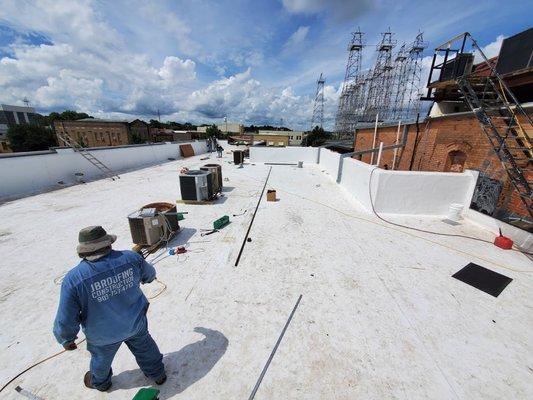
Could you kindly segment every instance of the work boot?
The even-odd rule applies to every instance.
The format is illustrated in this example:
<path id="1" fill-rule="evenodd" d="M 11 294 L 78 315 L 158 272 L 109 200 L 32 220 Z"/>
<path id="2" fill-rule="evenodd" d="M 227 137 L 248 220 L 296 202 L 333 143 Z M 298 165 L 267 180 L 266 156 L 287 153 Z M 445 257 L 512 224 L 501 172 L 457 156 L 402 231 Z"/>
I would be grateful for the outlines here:
<path id="1" fill-rule="evenodd" d="M 99 391 L 104 392 L 108 390 L 111 387 L 112 383 L 110 380 L 109 384 L 103 387 L 99 388 L 94 387 L 92 383 L 92 375 L 90 371 L 87 371 L 84 376 L 84 385 L 88 388 L 92 389 L 96 389 Z"/>
<path id="2" fill-rule="evenodd" d="M 166 382 L 167 378 L 166 373 L 164 373 L 161 377 L 155 380 L 155 382 L 157 385 L 161 385 Z"/>

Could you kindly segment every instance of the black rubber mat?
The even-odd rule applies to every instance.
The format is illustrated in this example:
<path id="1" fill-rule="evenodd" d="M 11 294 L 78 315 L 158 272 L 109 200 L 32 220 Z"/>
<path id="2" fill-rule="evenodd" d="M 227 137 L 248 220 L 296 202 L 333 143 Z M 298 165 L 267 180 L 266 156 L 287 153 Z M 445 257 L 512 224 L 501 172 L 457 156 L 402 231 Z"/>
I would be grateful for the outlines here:
<path id="1" fill-rule="evenodd" d="M 493 296 L 496 297 L 501 293 L 512 280 L 512 279 L 503 275 L 483 267 L 474 263 L 469 263 L 469 264 L 451 276 Z"/>

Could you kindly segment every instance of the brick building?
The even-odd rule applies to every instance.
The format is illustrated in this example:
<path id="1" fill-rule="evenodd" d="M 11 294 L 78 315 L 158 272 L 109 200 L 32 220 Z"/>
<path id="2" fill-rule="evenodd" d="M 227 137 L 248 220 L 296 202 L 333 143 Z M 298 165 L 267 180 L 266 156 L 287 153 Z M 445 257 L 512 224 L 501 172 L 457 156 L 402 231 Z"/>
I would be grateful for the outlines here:
<path id="1" fill-rule="evenodd" d="M 130 134 L 132 139 L 135 137 L 142 142 L 151 142 L 149 127 L 147 123 L 138 119 L 136 119 L 128 123 Z"/>
<path id="2" fill-rule="evenodd" d="M 275 134 L 269 133 L 262 134 L 261 131 L 258 133 L 253 135 L 253 143 L 261 142 L 265 142 L 265 146 L 280 146 L 284 147 L 289 145 L 290 132 L 286 131 L 278 131 L 277 130 Z"/>
<path id="3" fill-rule="evenodd" d="M 150 141 L 150 134 L 148 126 L 145 122 L 137 119 L 130 122 L 121 120 L 111 120 L 92 118 L 87 118 L 73 121 L 54 121 L 54 126 L 56 135 L 65 132 L 72 138 L 84 147 L 98 147 L 127 145 L 133 143 L 133 134 L 142 142 L 146 142 Z M 67 146 L 58 135 L 57 139 L 60 146 Z"/>
<path id="4" fill-rule="evenodd" d="M 365 162 L 377 164 L 377 152 L 363 152 L 383 144 L 383 150 L 379 165 L 383 168 L 420 171 L 461 172 L 465 169 L 472 169 L 480 172 L 479 188 L 482 179 L 494 185 L 496 195 L 494 210 L 479 209 L 475 203 L 474 208 L 520 226 L 520 218 L 530 219 L 530 215 L 516 190 L 475 114 L 462 102 L 450 100 L 440 91 L 442 98 L 434 103 L 427 118 L 418 124 L 411 123 L 398 127 L 398 123 L 380 124 L 376 131 L 372 125 L 359 127 L 356 132 L 354 145 L 355 157 Z M 522 107 L 529 116 L 533 117 L 533 65 L 526 64 L 500 72 L 505 81 L 520 102 Z M 518 162 L 526 180 L 533 180 L 533 165 L 530 151 L 529 158 Z M 530 141 L 533 137 L 533 127 L 526 118 L 518 116 L 520 125 Z M 488 76 L 490 69 L 485 64 L 473 69 L 472 76 Z M 498 130 L 505 126 L 506 119 L 495 114 L 493 121 Z M 506 66 L 506 61 L 496 58 L 489 60 L 491 65 Z M 520 40 L 524 44 L 524 38 L 520 35 L 505 40 L 515 41 Z M 533 50 L 533 39 L 529 44 L 529 55 Z M 528 30 L 528 36 L 533 38 L 533 30 Z M 505 41 L 500 56 L 506 50 Z M 531 224 L 525 223 L 523 227 L 531 228 Z M 513 57 L 518 58 L 515 50 Z"/>

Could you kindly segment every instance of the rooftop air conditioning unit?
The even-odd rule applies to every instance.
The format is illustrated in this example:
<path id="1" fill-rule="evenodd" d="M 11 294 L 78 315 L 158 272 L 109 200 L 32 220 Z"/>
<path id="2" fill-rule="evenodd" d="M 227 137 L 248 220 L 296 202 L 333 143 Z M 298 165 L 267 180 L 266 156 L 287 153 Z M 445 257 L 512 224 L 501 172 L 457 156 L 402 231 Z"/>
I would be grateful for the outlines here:
<path id="1" fill-rule="evenodd" d="M 133 243 L 141 245 L 153 245 L 157 243 L 161 240 L 163 227 L 161 219 L 156 213 L 155 208 L 150 209 L 142 209 L 130 214 L 128 217 L 129 225 Z"/>
<path id="2" fill-rule="evenodd" d="M 211 172 L 200 170 L 190 170 L 179 175 L 180 184 L 181 196 L 183 200 L 198 201 L 208 200 L 214 196 L 212 179 L 213 179 Z"/>
<path id="3" fill-rule="evenodd" d="M 237 164 L 242 164 L 244 161 L 244 152 L 241 150 L 234 150 L 233 152 L 234 164 L 239 165 Z"/>
<path id="4" fill-rule="evenodd" d="M 137 244 L 150 246 L 158 243 L 162 240 L 168 240 L 175 233 L 179 231 L 179 226 L 176 206 L 170 203 L 153 203 L 145 206 L 139 210 L 129 215 L 128 219 L 133 243 Z"/>
<path id="5" fill-rule="evenodd" d="M 221 165 L 217 164 L 206 164 L 200 168 L 201 170 L 211 172 L 213 178 L 212 179 L 212 185 L 213 187 L 212 190 L 214 196 L 222 191 L 223 184 L 222 173 L 222 169 Z"/>

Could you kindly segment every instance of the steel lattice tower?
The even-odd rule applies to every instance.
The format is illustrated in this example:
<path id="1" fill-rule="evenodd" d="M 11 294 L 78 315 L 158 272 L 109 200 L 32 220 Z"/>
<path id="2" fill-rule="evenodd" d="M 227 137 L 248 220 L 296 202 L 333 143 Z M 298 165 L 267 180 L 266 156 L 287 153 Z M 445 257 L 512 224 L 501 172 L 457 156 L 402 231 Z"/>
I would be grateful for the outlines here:
<path id="1" fill-rule="evenodd" d="M 392 88 L 393 74 L 392 51 L 396 43 L 392 38 L 392 33 L 390 31 L 382 33 L 382 38 L 376 49 L 378 53 L 375 65 L 371 73 L 369 80 L 369 84 L 365 110 L 364 116 L 364 120 L 371 121 L 375 119 L 378 114 L 381 120 L 386 120 L 390 114 L 390 103 Z"/>
<path id="2" fill-rule="evenodd" d="M 424 49 L 427 45 L 423 42 L 422 33 L 419 33 L 411 45 L 407 48 L 404 43 L 395 57 L 394 70 L 393 102 L 388 119 L 396 121 L 399 120 L 405 121 L 414 118 L 419 109 L 420 102 L 419 87 L 421 75 L 421 56 Z"/>
<path id="3" fill-rule="evenodd" d="M 311 122 L 311 131 L 316 125 L 323 129 L 324 109 L 324 89 L 325 79 L 321 73 L 319 78 L 317 81 L 317 87 L 315 96 L 314 101 L 313 112 Z"/>
<path id="4" fill-rule="evenodd" d="M 420 82 L 422 70 L 422 53 L 425 48 L 427 48 L 427 43 L 423 41 L 423 34 L 421 31 L 416 37 L 409 50 L 409 58 L 408 70 L 406 73 L 407 77 L 406 88 L 406 96 L 405 100 L 406 102 L 402 116 L 403 121 L 414 118 L 418 112 L 420 107 Z"/>
<path id="5" fill-rule="evenodd" d="M 402 119 L 402 117 L 404 110 L 404 102 L 407 91 L 407 81 L 409 68 L 408 51 L 404 43 L 400 48 L 395 58 L 394 63 L 393 91 L 391 99 L 391 107 L 389 115 L 389 119 L 394 120 Z"/>
<path id="6" fill-rule="evenodd" d="M 361 101 L 361 98 L 364 91 L 363 81 L 360 74 L 362 60 L 363 38 L 363 34 L 360 29 L 352 33 L 352 38 L 348 46 L 349 53 L 346 68 L 345 76 L 339 100 L 337 112 L 335 120 L 335 129 L 338 139 L 349 138 L 353 135 L 357 121 L 357 108 Z"/>

